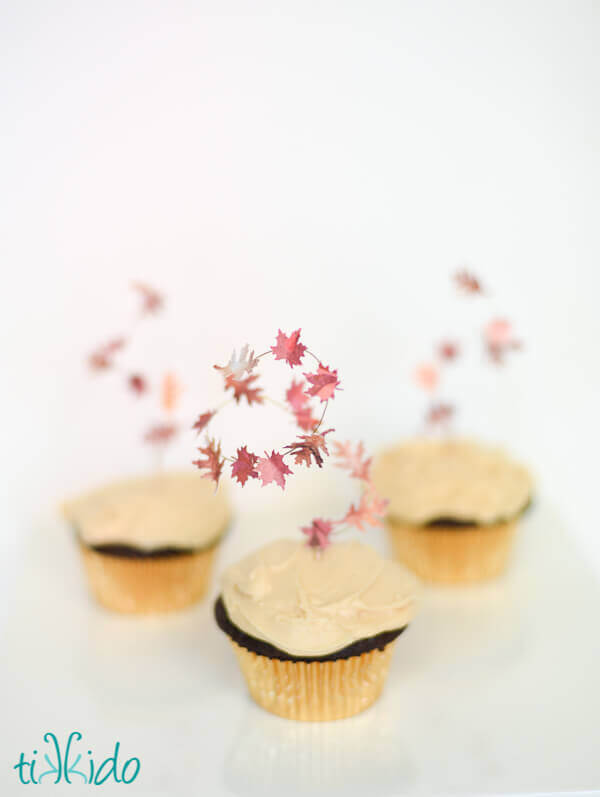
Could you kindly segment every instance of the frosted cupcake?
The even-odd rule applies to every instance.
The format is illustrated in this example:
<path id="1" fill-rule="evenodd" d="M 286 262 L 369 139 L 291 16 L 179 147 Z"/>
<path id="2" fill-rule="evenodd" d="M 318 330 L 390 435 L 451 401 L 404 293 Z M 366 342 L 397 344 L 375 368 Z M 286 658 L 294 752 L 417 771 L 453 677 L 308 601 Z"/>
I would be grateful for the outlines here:
<path id="1" fill-rule="evenodd" d="M 299 368 L 284 395 L 287 406 L 270 396 L 273 405 L 286 409 L 289 420 L 297 426 L 295 437 L 260 455 L 241 442 L 226 456 L 217 438 L 208 436 L 208 427 L 230 402 L 224 402 L 219 409 L 202 411 L 193 428 L 206 434 L 196 465 L 204 477 L 218 485 L 227 462 L 232 477 L 242 487 L 254 479 L 265 487 L 284 489 L 297 468 L 323 468 L 332 451 L 336 464 L 361 485 L 360 499 L 337 518 L 315 517 L 309 525 L 300 528 L 306 542 L 283 540 L 268 545 L 227 570 L 215 609 L 217 623 L 230 638 L 252 697 L 265 709 L 286 718 L 304 720 L 331 720 L 351 716 L 370 706 L 383 689 L 394 642 L 412 618 L 414 578 L 400 566 L 382 559 L 373 551 L 357 543 L 332 542 L 339 533 L 351 529 L 365 530 L 370 526 L 382 524 L 386 503 L 371 484 L 370 461 L 361 443 L 342 442 L 329 437 L 336 431 L 324 422 L 328 407 L 335 399 L 340 383 L 337 369 L 330 367 L 300 340 L 300 328 L 288 334 L 279 329 L 272 346 L 256 356 L 248 343 L 233 352 L 226 365 L 215 365 L 224 378 L 224 391 L 233 390 L 233 400 L 237 405 L 245 398 L 249 406 L 265 402 L 258 369 L 261 359 L 270 356 L 284 367 Z"/>
<path id="2" fill-rule="evenodd" d="M 215 494 L 214 488 L 195 473 L 165 473 L 120 481 L 89 492 L 66 503 L 63 508 L 64 515 L 74 528 L 91 589 L 99 603 L 112 610 L 131 613 L 165 612 L 183 608 L 197 602 L 207 590 L 216 549 L 229 521 L 229 507 L 222 490 Z"/>
<path id="3" fill-rule="evenodd" d="M 531 502 L 532 482 L 529 472 L 522 466 L 508 458 L 502 451 L 465 440 L 449 439 L 441 440 L 417 439 L 383 452 L 374 465 L 373 480 L 379 491 L 389 499 L 387 510 L 387 526 L 396 557 L 424 579 L 435 582 L 456 583 L 490 579 L 500 574 L 506 566 L 519 519 Z"/>
<path id="4" fill-rule="evenodd" d="M 258 704 L 270 712 L 290 719 L 319 721 L 340 719 L 362 712 L 377 699 L 383 689 L 395 643 L 410 622 L 414 612 L 416 579 L 400 565 L 384 559 L 369 547 L 357 542 L 336 542 L 324 550 L 291 540 L 280 540 L 267 545 L 226 570 L 222 582 L 222 592 L 215 605 L 216 622 L 230 639 L 251 695 Z"/>

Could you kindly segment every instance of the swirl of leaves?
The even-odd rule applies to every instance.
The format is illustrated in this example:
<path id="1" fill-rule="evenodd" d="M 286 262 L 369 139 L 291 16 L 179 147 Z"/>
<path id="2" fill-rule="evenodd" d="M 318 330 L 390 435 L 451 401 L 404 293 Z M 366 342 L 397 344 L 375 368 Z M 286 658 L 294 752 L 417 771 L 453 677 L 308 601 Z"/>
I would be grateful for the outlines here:
<path id="1" fill-rule="evenodd" d="M 453 418 L 457 415 L 455 405 L 439 399 L 437 392 L 442 382 L 446 367 L 455 362 L 461 355 L 464 346 L 454 339 L 445 339 L 436 344 L 432 360 L 418 364 L 413 373 L 414 382 L 431 397 L 424 417 L 426 428 L 431 430 L 436 428 L 445 432 L 449 431 Z M 481 335 L 484 353 L 489 362 L 497 366 L 504 365 L 508 354 L 523 349 L 523 342 L 516 337 L 511 322 L 503 317 L 495 317 L 484 326 Z M 489 298 L 489 294 L 483 287 L 482 281 L 468 269 L 462 269 L 453 274 L 453 283 L 460 293 L 467 296 Z"/>
<path id="2" fill-rule="evenodd" d="M 172 442 L 179 432 L 179 426 L 173 422 L 172 416 L 178 405 L 182 387 L 174 374 L 167 372 L 159 383 L 153 387 L 145 375 L 137 371 L 132 372 L 121 367 L 119 357 L 131 342 L 139 320 L 156 315 L 164 308 L 165 301 L 163 295 L 146 283 L 134 282 L 130 285 L 139 300 L 135 319 L 131 322 L 131 328 L 128 334 L 113 337 L 103 344 L 98 346 L 89 354 L 87 359 L 89 368 L 95 372 L 115 372 L 121 377 L 130 394 L 138 398 L 148 396 L 153 392 L 158 393 L 159 402 L 164 418 L 149 427 L 143 436 L 143 441 L 157 448 L 161 458 L 168 444 Z"/>
<path id="3" fill-rule="evenodd" d="M 197 449 L 203 456 L 192 463 L 200 469 L 204 478 L 211 479 L 217 487 L 226 462 L 231 466 L 231 477 L 243 487 L 249 480 L 257 479 L 263 486 L 274 484 L 285 490 L 288 477 L 294 475 L 288 458 L 293 458 L 293 465 L 322 467 L 329 453 L 327 436 L 336 430 L 330 428 L 322 430 L 325 415 L 330 401 L 334 399 L 340 384 L 337 370 L 328 367 L 300 341 L 301 328 L 288 335 L 279 328 L 274 345 L 257 357 L 248 344 L 233 352 L 226 365 L 213 366 L 223 374 L 225 391 L 234 391 L 232 395 L 218 407 L 201 413 L 191 428 L 198 433 L 208 433 L 208 428 L 214 417 L 231 402 L 238 404 L 245 398 L 248 406 L 270 402 L 281 407 L 292 416 L 296 424 L 305 434 L 298 434 L 294 441 L 261 456 L 249 450 L 246 444 L 237 447 L 235 456 L 222 455 L 220 443 L 207 436 L 205 443 Z M 361 530 L 370 525 L 381 525 L 386 502 L 377 495 L 370 480 L 370 459 L 366 459 L 363 445 L 359 442 L 355 451 L 350 443 L 341 444 L 332 440 L 339 467 L 346 468 L 351 477 L 359 479 L 365 485 L 361 500 L 336 521 L 316 517 L 309 526 L 302 528 L 309 546 L 324 549 L 329 545 L 331 535 L 347 527 Z M 293 379 L 285 394 L 285 403 L 276 402 L 266 397 L 261 387 L 255 384 L 260 375 L 254 372 L 261 359 L 271 355 L 275 361 L 283 361 L 292 369 L 304 365 L 305 357 L 311 357 L 317 365 L 314 369 L 303 372 L 302 377 Z M 311 402 L 315 399 L 324 407 L 319 416 Z"/>

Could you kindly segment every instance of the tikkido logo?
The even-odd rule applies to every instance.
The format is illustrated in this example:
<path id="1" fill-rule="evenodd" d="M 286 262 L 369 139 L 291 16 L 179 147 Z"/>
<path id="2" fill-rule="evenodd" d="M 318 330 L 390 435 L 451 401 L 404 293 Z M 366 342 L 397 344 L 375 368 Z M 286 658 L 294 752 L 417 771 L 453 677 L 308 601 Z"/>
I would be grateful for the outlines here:
<path id="1" fill-rule="evenodd" d="M 70 732 L 63 749 L 55 733 L 47 732 L 44 736 L 45 750 L 34 749 L 30 760 L 26 759 L 25 753 L 21 752 L 18 762 L 12 767 L 17 771 L 20 784 L 54 783 L 101 785 L 111 778 L 114 782 L 128 784 L 136 779 L 140 770 L 140 760 L 136 757 L 127 758 L 121 766 L 119 760 L 120 742 L 115 742 L 114 753 L 97 764 L 93 757 L 91 749 L 87 749 L 87 762 L 82 753 L 72 748 L 83 739 L 81 732 Z"/>

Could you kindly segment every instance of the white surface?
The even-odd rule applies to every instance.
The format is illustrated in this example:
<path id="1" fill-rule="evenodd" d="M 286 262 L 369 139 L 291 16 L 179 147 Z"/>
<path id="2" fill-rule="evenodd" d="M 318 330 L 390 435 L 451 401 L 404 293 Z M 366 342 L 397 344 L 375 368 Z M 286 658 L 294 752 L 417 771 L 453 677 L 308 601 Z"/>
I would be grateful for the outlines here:
<path id="1" fill-rule="evenodd" d="M 21 794 L 11 767 L 20 753 L 40 745 L 42 732 L 80 730 L 97 756 L 109 755 L 117 738 L 124 754 L 141 758 L 141 773 L 127 791 L 147 795 L 233 794 L 238 795 L 377 795 L 517 793 L 573 791 L 600 787 L 598 717 L 600 713 L 600 640 L 597 634 L 600 588 L 587 565 L 577 556 L 552 507 L 541 504 L 523 526 L 509 573 L 496 583 L 470 588 L 425 590 L 421 612 L 397 644 L 387 686 L 380 701 L 363 715 L 330 724 L 294 723 L 270 715 L 251 703 L 227 640 L 212 621 L 212 603 L 218 589 L 215 582 L 210 598 L 196 609 L 170 617 L 139 619 L 111 615 L 89 602 L 75 548 L 62 526 L 48 524 L 34 539 L 7 633 L 0 673 L 4 717 L 11 717 L 1 744 L 6 763 L 0 767 L 2 794 Z M 233 528 L 219 556 L 218 570 L 264 540 L 277 535 L 281 518 L 254 512 Z M 368 539 L 385 550 L 383 533 L 372 531 Z M 70 786 L 69 793 L 86 793 L 87 787 Z"/>

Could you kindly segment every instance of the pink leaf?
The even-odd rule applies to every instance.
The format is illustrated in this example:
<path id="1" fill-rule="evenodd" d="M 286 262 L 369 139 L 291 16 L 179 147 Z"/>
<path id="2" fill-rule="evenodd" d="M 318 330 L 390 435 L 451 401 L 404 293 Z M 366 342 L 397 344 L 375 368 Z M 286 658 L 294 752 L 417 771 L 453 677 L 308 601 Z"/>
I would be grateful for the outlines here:
<path id="1" fill-rule="evenodd" d="M 145 442 L 152 444 L 166 444 L 174 437 L 177 431 L 177 427 L 173 424 L 167 424 L 157 424 L 151 427 L 147 432 L 144 437 Z"/>
<path id="2" fill-rule="evenodd" d="M 141 282 L 132 282 L 132 288 L 140 294 L 142 301 L 142 314 L 153 314 L 158 312 L 163 306 L 164 300 L 160 293 L 153 288 L 146 284 Z"/>
<path id="3" fill-rule="evenodd" d="M 255 467 L 259 459 L 257 455 L 247 451 L 247 447 L 244 446 L 237 449 L 237 458 L 232 464 L 232 478 L 236 478 L 239 483 L 243 486 L 249 478 L 258 478 L 259 474 Z"/>
<path id="4" fill-rule="evenodd" d="M 254 380 L 258 378 L 258 374 L 254 374 L 242 380 L 237 380 L 230 376 L 226 378 L 226 390 L 231 389 L 234 391 L 234 399 L 238 404 L 243 396 L 245 397 L 250 407 L 253 404 L 262 404 L 264 399 L 261 387 L 251 388 L 250 386 Z"/>
<path id="5" fill-rule="evenodd" d="M 342 522 L 363 531 L 365 526 L 381 526 L 385 511 L 388 501 L 379 497 L 376 493 L 370 491 L 363 494 L 357 508 L 352 504 L 348 512 Z"/>
<path id="6" fill-rule="evenodd" d="M 492 361 L 498 364 L 503 364 L 505 355 L 508 351 L 522 348 L 522 343 L 515 339 L 511 323 L 505 319 L 493 319 L 484 329 L 484 341 L 487 352 Z"/>
<path id="7" fill-rule="evenodd" d="M 221 454 L 221 446 L 213 440 L 209 440 L 207 446 L 198 448 L 199 452 L 205 455 L 192 463 L 201 470 L 207 471 L 202 474 L 202 478 L 212 479 L 217 485 L 221 474 L 224 463 L 224 459 Z"/>
<path id="8" fill-rule="evenodd" d="M 308 407 L 305 407 L 294 412 L 297 424 L 301 428 L 306 431 L 310 431 L 313 430 L 320 420 L 312 416 L 312 408 Z"/>
<path id="9" fill-rule="evenodd" d="M 138 374 L 131 374 L 128 378 L 128 384 L 131 390 L 138 396 L 142 395 L 144 393 L 148 391 L 148 386 L 146 380 L 142 375 Z"/>
<path id="10" fill-rule="evenodd" d="M 458 356 L 460 352 L 460 348 L 456 342 L 447 340 L 442 342 L 438 347 L 438 354 L 441 359 L 445 361 L 450 361 L 455 360 Z"/>
<path id="11" fill-rule="evenodd" d="M 276 360 L 284 359 L 291 367 L 300 364 L 307 347 L 299 342 L 301 329 L 297 329 L 288 337 L 279 329 L 276 341 L 276 345 L 271 347 Z"/>
<path id="12" fill-rule="evenodd" d="M 283 490 L 285 487 L 285 476 L 293 473 L 285 464 L 282 456 L 273 450 L 269 457 L 265 451 L 265 458 L 258 458 L 257 468 L 259 477 L 262 481 L 263 486 L 273 482 L 277 483 Z"/>
<path id="13" fill-rule="evenodd" d="M 484 331 L 485 338 L 490 345 L 504 346 L 511 342 L 513 335 L 512 326 L 508 320 L 504 319 L 495 319 L 489 322 Z"/>
<path id="14" fill-rule="evenodd" d="M 455 413 L 455 409 L 452 405 L 439 402 L 431 405 L 426 414 L 426 423 L 431 426 L 442 425 L 448 423 L 452 418 Z"/>
<path id="15" fill-rule="evenodd" d="M 323 366 L 320 362 L 317 371 L 315 374 L 305 373 L 304 375 L 311 384 L 313 386 L 306 391 L 310 396 L 317 396 L 322 402 L 333 398 L 336 389 L 340 383 L 337 377 L 337 370 L 331 371 L 328 366 Z"/>
<path id="16" fill-rule="evenodd" d="M 216 413 L 213 411 L 207 411 L 199 416 L 195 423 L 193 424 L 192 429 L 199 433 L 205 428 Z"/>
<path id="17" fill-rule="evenodd" d="M 294 380 L 289 388 L 286 392 L 286 400 L 295 412 L 303 409 L 309 400 L 308 397 L 304 391 L 305 387 L 301 381 L 297 382 Z"/>
<path id="18" fill-rule="evenodd" d="M 115 338 L 102 346 L 98 347 L 89 357 L 88 363 L 93 370 L 104 370 L 113 366 L 113 358 L 116 353 L 124 348 L 126 342 L 124 338 Z"/>
<path id="19" fill-rule="evenodd" d="M 437 387 L 439 380 L 439 372 L 435 365 L 427 363 L 419 365 L 415 370 L 414 375 L 415 381 L 420 388 L 429 391 L 433 391 Z"/>
<path id="20" fill-rule="evenodd" d="M 319 518 L 313 520 L 311 525 L 307 527 L 302 527 L 302 532 L 308 536 L 307 544 L 311 547 L 318 547 L 324 550 L 330 543 L 329 537 L 333 529 L 333 524 L 329 521 Z"/>
<path id="21" fill-rule="evenodd" d="M 363 481 L 369 481 L 370 477 L 370 467 L 372 460 L 371 458 L 365 458 L 365 452 L 363 442 L 358 443 L 355 451 L 352 450 L 352 446 L 351 442 L 341 443 L 333 440 L 334 450 L 334 455 L 339 461 L 337 466 L 341 468 L 348 469 L 350 477 L 358 478 Z"/>
<path id="22" fill-rule="evenodd" d="M 454 279 L 456 284 L 459 289 L 468 294 L 483 294 L 483 289 L 479 279 L 466 269 L 462 269 L 455 274 Z"/>
<path id="23" fill-rule="evenodd" d="M 299 427 L 306 431 L 311 431 L 318 423 L 318 419 L 313 416 L 312 408 L 308 406 L 309 398 L 305 391 L 305 386 L 302 381 L 297 382 L 294 380 L 289 388 L 286 392 L 286 400 L 292 409 Z"/>
<path id="24" fill-rule="evenodd" d="M 178 380 L 172 372 L 167 372 L 164 376 L 161 385 L 161 403 L 162 407 L 165 412 L 172 412 L 177 406 L 182 389 Z"/>

